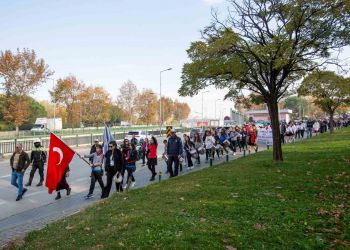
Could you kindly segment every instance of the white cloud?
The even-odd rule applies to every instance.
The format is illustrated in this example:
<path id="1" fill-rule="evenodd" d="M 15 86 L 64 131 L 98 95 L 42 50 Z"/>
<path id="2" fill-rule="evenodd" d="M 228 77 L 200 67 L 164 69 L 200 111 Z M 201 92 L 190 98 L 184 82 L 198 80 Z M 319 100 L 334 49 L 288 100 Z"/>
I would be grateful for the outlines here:
<path id="1" fill-rule="evenodd" d="M 208 5 L 216 5 L 221 3 L 225 1 L 223 0 L 203 0 L 204 3 Z"/>

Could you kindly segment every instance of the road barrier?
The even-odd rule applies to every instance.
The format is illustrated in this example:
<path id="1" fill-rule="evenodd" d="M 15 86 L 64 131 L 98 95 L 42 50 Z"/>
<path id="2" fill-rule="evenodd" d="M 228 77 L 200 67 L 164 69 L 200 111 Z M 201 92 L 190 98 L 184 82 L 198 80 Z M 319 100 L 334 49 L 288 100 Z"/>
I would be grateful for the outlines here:
<path id="1" fill-rule="evenodd" d="M 69 136 L 59 136 L 68 146 L 75 147 L 92 145 L 94 139 L 98 139 L 101 143 L 103 140 L 103 133 L 98 133 L 94 134 L 73 135 Z M 0 156 L 3 156 L 5 154 L 14 153 L 16 144 L 21 143 L 24 151 L 28 151 L 32 150 L 35 138 L 31 138 L 29 139 L 22 139 L 4 140 L 0 141 Z M 125 132 L 114 132 L 113 135 L 116 140 L 120 141 L 124 139 L 126 134 Z M 42 147 L 49 148 L 50 138 L 48 137 L 39 138 L 41 141 Z M 160 130 L 149 130 L 148 133 L 156 136 L 160 134 Z M 180 128 L 176 130 L 179 132 L 187 132 L 190 130 L 187 128 Z M 162 134 L 163 134 L 167 131 L 163 129 Z"/>

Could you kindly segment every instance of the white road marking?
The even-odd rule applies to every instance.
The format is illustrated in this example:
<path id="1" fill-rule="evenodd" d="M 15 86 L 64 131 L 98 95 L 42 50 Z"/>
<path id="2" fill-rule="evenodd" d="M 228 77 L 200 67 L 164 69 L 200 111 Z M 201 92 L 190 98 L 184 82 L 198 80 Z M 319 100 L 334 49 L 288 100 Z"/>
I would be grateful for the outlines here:
<path id="1" fill-rule="evenodd" d="M 0 179 L 5 178 L 7 178 L 11 176 L 10 174 L 8 175 L 0 176 Z"/>

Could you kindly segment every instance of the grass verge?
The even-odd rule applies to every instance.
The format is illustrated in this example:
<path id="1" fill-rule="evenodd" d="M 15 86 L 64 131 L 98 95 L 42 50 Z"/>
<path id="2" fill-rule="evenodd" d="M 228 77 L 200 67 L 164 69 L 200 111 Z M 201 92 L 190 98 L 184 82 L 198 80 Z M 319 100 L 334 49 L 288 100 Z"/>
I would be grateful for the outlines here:
<path id="1" fill-rule="evenodd" d="M 43 230 L 31 232 L 20 249 L 196 249 L 349 249 L 350 235 L 350 129 L 344 129 L 332 135 L 326 134 L 295 144 L 283 146 L 285 162 L 281 163 L 271 163 L 271 151 L 261 152 L 251 156 L 159 183 L 121 195 L 113 195 L 110 199 L 99 202 L 80 213 L 47 226 Z"/>

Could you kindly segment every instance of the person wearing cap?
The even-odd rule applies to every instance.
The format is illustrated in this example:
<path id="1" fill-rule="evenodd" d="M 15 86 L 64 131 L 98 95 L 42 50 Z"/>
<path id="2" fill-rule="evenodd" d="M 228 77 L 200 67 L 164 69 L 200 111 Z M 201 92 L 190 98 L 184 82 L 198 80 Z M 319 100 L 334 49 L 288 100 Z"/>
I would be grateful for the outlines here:
<path id="1" fill-rule="evenodd" d="M 94 154 L 95 152 L 96 154 L 96 146 L 99 145 L 99 139 L 95 138 L 97 139 L 94 139 L 94 144 L 92 146 L 90 150 L 90 155 Z M 90 163 L 93 163 L 93 157 L 92 157 L 90 158 L 89 159 Z"/>
<path id="2" fill-rule="evenodd" d="M 40 179 L 39 183 L 35 186 L 41 186 L 43 185 L 44 177 L 44 165 L 46 161 L 46 152 L 45 148 L 41 146 L 41 142 L 39 139 L 35 139 L 37 140 L 34 140 L 34 146 L 31 152 L 30 159 L 31 164 L 32 162 L 32 168 L 31 170 L 29 179 L 25 186 L 31 186 L 36 171 L 38 168 Z"/>
<path id="3" fill-rule="evenodd" d="M 168 164 L 168 170 L 170 174 L 170 178 L 178 175 L 179 163 L 180 158 L 183 153 L 183 148 L 181 139 L 176 135 L 176 130 L 173 128 L 171 131 L 171 136 L 168 140 L 167 148 Z M 173 165 L 174 162 L 174 171 L 172 166 Z"/>

